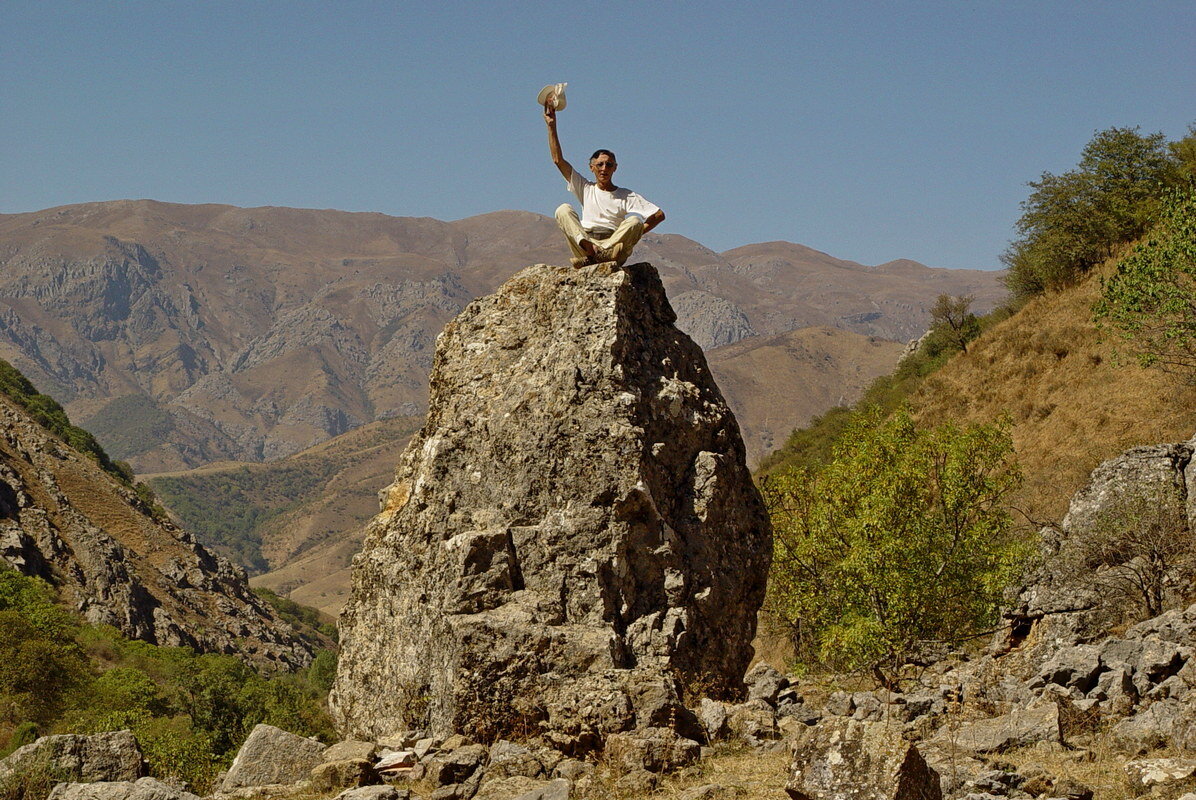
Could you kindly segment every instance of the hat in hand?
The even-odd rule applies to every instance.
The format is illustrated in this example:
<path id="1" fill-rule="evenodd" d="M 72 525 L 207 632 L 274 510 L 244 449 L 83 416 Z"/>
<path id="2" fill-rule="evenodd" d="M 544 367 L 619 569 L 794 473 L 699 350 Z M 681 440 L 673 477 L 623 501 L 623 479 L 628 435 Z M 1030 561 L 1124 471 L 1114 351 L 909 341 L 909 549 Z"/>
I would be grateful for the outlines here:
<path id="1" fill-rule="evenodd" d="M 537 103 L 541 106 L 551 103 L 555 110 L 563 110 L 566 106 L 565 90 L 568 83 L 557 83 L 544 86 L 540 91 L 537 97 Z"/>

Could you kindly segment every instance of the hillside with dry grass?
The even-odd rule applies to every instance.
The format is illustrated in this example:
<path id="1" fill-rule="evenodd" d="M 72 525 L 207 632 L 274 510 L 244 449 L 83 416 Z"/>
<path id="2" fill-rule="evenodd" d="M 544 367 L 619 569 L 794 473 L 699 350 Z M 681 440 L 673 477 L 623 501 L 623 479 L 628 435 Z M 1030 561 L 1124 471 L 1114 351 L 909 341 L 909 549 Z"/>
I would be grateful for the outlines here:
<path id="1" fill-rule="evenodd" d="M 1068 501 L 1098 463 L 1136 445 L 1190 440 L 1196 430 L 1196 388 L 1171 375 L 1141 367 L 1117 353 L 1114 346 L 1097 328 L 1091 308 L 1101 292 L 1101 280 L 1112 273 L 1116 262 L 1110 261 L 1074 286 L 1036 296 L 1011 317 L 995 326 L 923 382 L 910 399 L 917 415 L 925 422 L 987 422 L 1009 415 L 1015 447 L 1026 481 L 1014 503 L 1036 521 L 1058 520 L 1065 513 Z"/>

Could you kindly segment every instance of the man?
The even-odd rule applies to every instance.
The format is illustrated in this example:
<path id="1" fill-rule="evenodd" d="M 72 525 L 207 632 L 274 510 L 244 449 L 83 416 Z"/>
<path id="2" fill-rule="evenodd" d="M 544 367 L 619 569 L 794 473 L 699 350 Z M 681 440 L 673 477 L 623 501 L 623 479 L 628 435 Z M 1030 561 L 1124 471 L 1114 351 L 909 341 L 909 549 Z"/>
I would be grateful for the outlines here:
<path id="1" fill-rule="evenodd" d="M 556 210 L 555 217 L 570 246 L 572 253 L 571 263 L 576 267 L 613 260 L 622 266 L 641 237 L 665 219 L 663 211 L 632 191 L 614 185 L 612 179 L 617 166 L 614 154 L 605 148 L 597 151 L 590 157 L 589 166 L 595 177 L 595 182 L 581 176 L 562 155 L 556 124 L 556 110 L 551 98 L 544 106 L 544 116 L 548 129 L 550 154 L 553 162 L 566 180 L 570 190 L 583 205 L 581 218 L 570 204 L 563 204 Z"/>

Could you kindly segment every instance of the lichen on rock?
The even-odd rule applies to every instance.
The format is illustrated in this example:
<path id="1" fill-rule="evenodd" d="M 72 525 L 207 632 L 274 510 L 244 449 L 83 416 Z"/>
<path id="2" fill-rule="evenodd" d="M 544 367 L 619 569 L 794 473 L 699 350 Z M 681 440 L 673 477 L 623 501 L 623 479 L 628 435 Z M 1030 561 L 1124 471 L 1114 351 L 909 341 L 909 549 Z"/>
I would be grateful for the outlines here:
<path id="1" fill-rule="evenodd" d="M 402 458 L 354 565 L 353 594 L 341 618 L 342 655 L 330 705 L 343 732 L 370 738 L 422 727 L 441 735 L 460 731 L 480 740 L 543 736 L 561 750 L 583 750 L 612 732 L 662 724 L 654 718 L 683 716 L 678 699 L 687 692 L 723 698 L 740 694 L 771 552 L 771 532 L 764 506 L 751 480 L 737 423 L 712 378 L 700 348 L 679 330 L 656 271 L 650 264 L 602 264 L 577 270 L 545 265 L 528 266 L 491 295 L 471 303 L 438 337 L 428 418 Z"/>

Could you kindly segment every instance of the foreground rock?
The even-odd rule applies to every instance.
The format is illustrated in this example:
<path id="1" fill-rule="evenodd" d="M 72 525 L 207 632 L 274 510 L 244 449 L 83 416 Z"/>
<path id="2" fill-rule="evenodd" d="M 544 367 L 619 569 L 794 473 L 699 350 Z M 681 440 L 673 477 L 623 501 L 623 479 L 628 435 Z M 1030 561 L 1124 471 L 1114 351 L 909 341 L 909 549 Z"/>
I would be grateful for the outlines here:
<path id="1" fill-rule="evenodd" d="M 73 734 L 46 736 L 18 749 L 0 762 L 0 777 L 23 772 L 43 764 L 63 777 L 78 781 L 133 781 L 145 775 L 145 764 L 139 744 L 131 731 L 123 730 L 86 736 Z"/>
<path id="2" fill-rule="evenodd" d="M 317 740 L 303 737 L 266 724 L 257 724 L 238 752 L 221 785 L 221 791 L 229 792 L 239 788 L 276 784 L 290 784 L 309 778 L 312 769 L 323 762 L 326 747 Z"/>
<path id="3" fill-rule="evenodd" d="M 770 556 L 771 532 L 762 503 L 746 469 L 739 431 L 695 344 L 679 331 L 654 268 L 642 263 L 619 270 L 604 264 L 577 270 L 542 265 L 526 268 L 491 296 L 474 302 L 440 334 L 431 382 L 431 407 L 425 426 L 406 451 L 355 563 L 353 594 L 341 620 L 343 650 L 330 705 L 343 732 L 369 739 L 419 727 L 441 736 L 460 731 L 480 740 L 541 735 L 565 751 L 597 747 L 607 733 L 659 724 L 649 716 L 678 716 L 681 682 L 720 698 L 740 692 Z"/>
<path id="4" fill-rule="evenodd" d="M 146 777 L 135 781 L 80 783 L 61 783 L 54 787 L 46 800 L 201 800 L 197 795 L 162 782 L 152 778 Z"/>
<path id="5" fill-rule="evenodd" d="M 793 740 L 791 778 L 785 790 L 793 800 L 849 800 L 853 798 L 874 798 L 878 800 L 939 800 L 943 797 L 938 773 L 928 765 L 914 744 L 902 738 L 899 728 L 883 723 L 841 719 L 807 729 Z"/>

